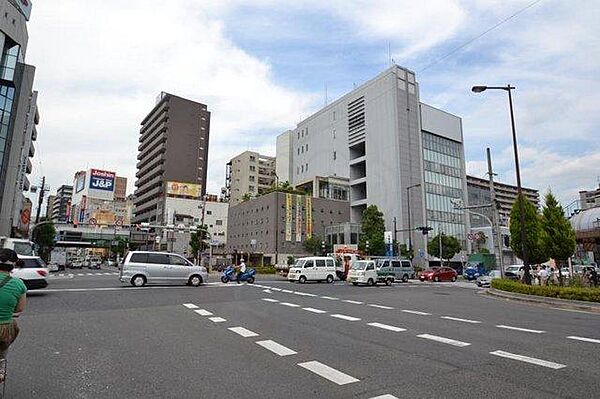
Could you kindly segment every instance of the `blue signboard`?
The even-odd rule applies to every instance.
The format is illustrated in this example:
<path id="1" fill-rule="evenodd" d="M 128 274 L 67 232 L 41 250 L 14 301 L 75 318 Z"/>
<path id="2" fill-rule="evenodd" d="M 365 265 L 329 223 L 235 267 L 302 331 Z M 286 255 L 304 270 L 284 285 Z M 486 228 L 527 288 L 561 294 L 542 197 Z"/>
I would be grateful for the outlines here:
<path id="1" fill-rule="evenodd" d="M 115 173 L 111 172 L 94 169 L 91 169 L 89 181 L 90 181 L 89 186 L 90 189 L 100 190 L 107 191 L 114 191 L 115 177 Z"/>

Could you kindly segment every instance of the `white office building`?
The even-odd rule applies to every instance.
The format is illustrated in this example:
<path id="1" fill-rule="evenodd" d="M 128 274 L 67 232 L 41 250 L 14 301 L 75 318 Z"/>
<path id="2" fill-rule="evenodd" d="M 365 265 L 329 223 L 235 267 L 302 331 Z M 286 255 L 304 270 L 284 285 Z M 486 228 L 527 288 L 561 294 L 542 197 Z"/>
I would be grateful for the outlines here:
<path id="1" fill-rule="evenodd" d="M 316 176 L 346 178 L 350 184 L 351 222 L 360 223 L 363 211 L 370 205 L 376 205 L 385 214 L 386 230 L 393 231 L 395 218 L 397 240 L 401 243 L 409 243 L 409 216 L 410 227 L 429 226 L 434 228 L 433 235 L 439 231 L 459 238 L 467 249 L 466 237 L 468 222 L 463 211 L 455 210 L 451 200 L 458 199 L 467 204 L 462 122 L 459 117 L 420 102 L 418 83 L 413 72 L 395 65 L 320 110 L 299 123 L 296 128 L 279 135 L 277 149 L 277 171 L 290 170 L 290 182 L 294 185 L 304 184 Z M 412 243 L 417 257 L 425 258 L 426 246 L 423 234 L 412 231 Z"/>

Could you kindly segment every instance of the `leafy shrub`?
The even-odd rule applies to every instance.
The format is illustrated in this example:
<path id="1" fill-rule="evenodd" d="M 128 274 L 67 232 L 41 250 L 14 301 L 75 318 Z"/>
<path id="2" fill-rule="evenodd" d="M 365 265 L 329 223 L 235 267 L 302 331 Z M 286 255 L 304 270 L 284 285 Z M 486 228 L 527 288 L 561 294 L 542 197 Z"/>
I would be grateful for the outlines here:
<path id="1" fill-rule="evenodd" d="M 600 302 L 600 288 L 580 287 L 572 286 L 568 287 L 550 286 L 536 286 L 523 284 L 517 281 L 502 279 L 493 279 L 491 283 L 492 287 L 499 290 L 523 294 L 572 300 L 576 300 L 594 302 Z"/>
<path id="2" fill-rule="evenodd" d="M 272 265 L 265 265 L 263 266 L 259 266 L 255 268 L 256 272 L 259 274 L 276 274 L 276 270 L 274 266 Z"/>

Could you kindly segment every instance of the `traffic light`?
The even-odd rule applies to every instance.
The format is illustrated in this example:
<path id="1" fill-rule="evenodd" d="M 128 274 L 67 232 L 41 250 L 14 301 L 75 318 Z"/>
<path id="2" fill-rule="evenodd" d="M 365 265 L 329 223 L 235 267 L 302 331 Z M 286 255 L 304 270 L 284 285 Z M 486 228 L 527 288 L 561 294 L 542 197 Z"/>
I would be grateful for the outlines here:
<path id="1" fill-rule="evenodd" d="M 428 226 L 420 226 L 416 229 L 421 231 L 423 235 L 428 235 L 426 234 L 430 233 L 428 232 L 433 230 L 433 228 Z"/>

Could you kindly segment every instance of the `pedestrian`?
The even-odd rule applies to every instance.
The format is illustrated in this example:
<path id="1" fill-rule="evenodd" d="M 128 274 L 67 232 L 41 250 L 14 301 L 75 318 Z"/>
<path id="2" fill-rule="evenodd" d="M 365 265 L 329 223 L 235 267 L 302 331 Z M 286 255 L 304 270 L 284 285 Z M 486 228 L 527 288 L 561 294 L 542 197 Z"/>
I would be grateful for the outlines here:
<path id="1" fill-rule="evenodd" d="M 538 273 L 538 277 L 540 281 L 540 285 L 544 287 L 547 283 L 548 276 L 548 272 L 545 265 L 544 266 L 543 265 Z"/>
<path id="2" fill-rule="evenodd" d="M 13 269 L 19 260 L 16 252 L 10 249 L 0 249 L 0 359 L 5 359 L 9 347 L 17 337 L 19 330 L 17 323 L 12 317 L 18 317 L 20 313 L 24 311 L 26 302 L 26 288 L 22 280 L 18 278 L 12 278 L 10 273 Z M 4 381 L 5 375 L 0 373 L 0 382 Z"/>
<path id="3" fill-rule="evenodd" d="M 591 285 L 595 287 L 596 286 L 598 285 L 598 274 L 594 267 L 591 267 L 589 273 L 589 277 Z"/>

